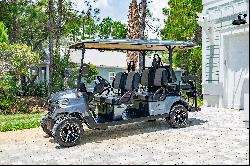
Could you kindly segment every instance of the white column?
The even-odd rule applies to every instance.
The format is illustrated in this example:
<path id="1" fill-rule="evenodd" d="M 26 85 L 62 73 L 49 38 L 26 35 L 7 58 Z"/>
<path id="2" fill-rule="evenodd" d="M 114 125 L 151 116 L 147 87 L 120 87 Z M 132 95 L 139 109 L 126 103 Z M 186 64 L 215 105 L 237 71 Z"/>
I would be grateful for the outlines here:
<path id="1" fill-rule="evenodd" d="M 47 64 L 46 67 L 46 79 L 48 85 L 49 79 L 49 64 Z"/>

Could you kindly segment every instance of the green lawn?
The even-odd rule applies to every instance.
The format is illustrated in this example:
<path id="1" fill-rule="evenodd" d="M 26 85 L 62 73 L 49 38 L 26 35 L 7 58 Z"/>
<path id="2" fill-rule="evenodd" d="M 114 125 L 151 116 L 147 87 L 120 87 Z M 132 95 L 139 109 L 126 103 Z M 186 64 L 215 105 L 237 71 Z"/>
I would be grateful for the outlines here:
<path id="1" fill-rule="evenodd" d="M 45 113 L 37 113 L 33 114 L 24 114 L 6 115 L 0 115 L 0 132 L 13 131 L 24 129 L 36 128 L 40 126 L 40 123 L 41 119 Z"/>

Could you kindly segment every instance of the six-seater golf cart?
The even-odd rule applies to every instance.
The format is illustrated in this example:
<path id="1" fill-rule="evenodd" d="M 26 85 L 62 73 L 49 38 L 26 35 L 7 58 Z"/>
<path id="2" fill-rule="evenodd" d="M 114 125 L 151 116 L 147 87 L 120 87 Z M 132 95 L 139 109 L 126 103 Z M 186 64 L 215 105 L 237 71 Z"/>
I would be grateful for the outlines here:
<path id="1" fill-rule="evenodd" d="M 195 101 L 195 106 L 190 105 L 182 96 L 181 93 L 185 92 L 196 101 L 196 85 L 195 78 L 187 77 L 183 77 L 183 81 L 177 81 L 175 74 L 172 68 L 172 56 L 174 50 L 183 50 L 192 48 L 194 45 L 188 42 L 168 41 L 151 40 L 147 41 L 143 40 L 85 40 L 68 48 L 82 50 L 82 56 L 78 82 L 78 88 L 74 90 L 70 90 L 51 95 L 48 101 L 49 107 L 49 111 L 42 120 L 41 125 L 45 133 L 54 137 L 55 141 L 61 146 L 71 147 L 78 144 L 82 135 L 84 122 L 90 129 L 107 129 L 108 126 L 112 126 L 137 122 L 148 121 L 153 121 L 157 119 L 163 118 L 168 121 L 171 127 L 176 128 L 181 128 L 186 126 L 188 118 L 188 112 L 198 109 Z M 82 81 L 82 77 L 88 70 L 88 66 L 84 63 L 85 49 L 129 51 L 143 51 L 143 70 L 141 74 L 136 71 L 133 63 L 128 64 L 128 71 L 123 73 L 118 73 L 113 81 L 112 85 L 105 79 L 100 76 L 97 77 L 98 82 L 95 87 L 93 92 L 87 92 L 85 85 Z M 163 65 L 159 56 L 155 56 L 151 67 L 145 67 L 145 59 L 146 51 L 169 51 L 169 65 Z"/>

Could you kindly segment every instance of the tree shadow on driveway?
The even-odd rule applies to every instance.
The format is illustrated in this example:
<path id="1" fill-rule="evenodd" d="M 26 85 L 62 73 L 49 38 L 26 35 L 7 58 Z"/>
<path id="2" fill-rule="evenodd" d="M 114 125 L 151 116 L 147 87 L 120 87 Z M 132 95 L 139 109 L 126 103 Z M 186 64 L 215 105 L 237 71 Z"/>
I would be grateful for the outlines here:
<path id="1" fill-rule="evenodd" d="M 105 140 L 107 140 L 121 138 L 147 133 L 151 133 L 160 131 L 171 130 L 177 130 L 179 129 L 174 129 L 164 120 L 155 120 L 157 121 L 150 122 L 146 121 L 144 122 L 140 122 L 129 124 L 122 125 L 118 126 L 109 127 L 108 129 L 104 130 L 88 130 L 90 129 L 85 130 L 80 141 L 80 144 L 76 146 L 80 146 L 83 145 L 87 143 L 100 143 Z M 194 118 L 189 118 L 188 123 L 186 128 L 187 128 L 198 125 L 204 125 L 202 124 L 209 122 L 207 121 L 206 121 Z M 59 149 L 64 148 L 65 147 L 57 146 L 55 147 Z M 54 143 L 54 139 L 51 139 L 50 142 Z"/>

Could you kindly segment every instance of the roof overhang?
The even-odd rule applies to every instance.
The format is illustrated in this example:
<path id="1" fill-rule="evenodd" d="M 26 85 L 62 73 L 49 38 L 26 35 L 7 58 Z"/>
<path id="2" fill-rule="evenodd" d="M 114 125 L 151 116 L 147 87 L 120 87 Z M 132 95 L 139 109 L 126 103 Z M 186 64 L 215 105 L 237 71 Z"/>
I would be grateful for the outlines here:
<path id="1" fill-rule="evenodd" d="M 158 40 L 138 40 L 110 39 L 91 39 L 89 40 L 84 40 L 76 44 L 69 46 L 70 49 L 84 49 L 82 48 L 88 49 L 109 50 L 118 50 L 139 51 L 165 51 L 171 49 L 169 48 L 174 48 L 174 50 L 185 50 L 193 48 L 195 46 L 193 43 L 189 42 L 178 41 Z"/>

